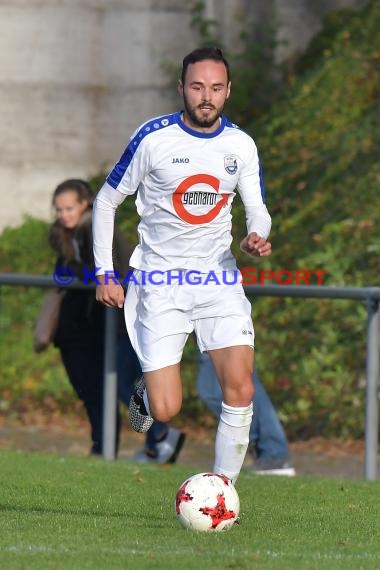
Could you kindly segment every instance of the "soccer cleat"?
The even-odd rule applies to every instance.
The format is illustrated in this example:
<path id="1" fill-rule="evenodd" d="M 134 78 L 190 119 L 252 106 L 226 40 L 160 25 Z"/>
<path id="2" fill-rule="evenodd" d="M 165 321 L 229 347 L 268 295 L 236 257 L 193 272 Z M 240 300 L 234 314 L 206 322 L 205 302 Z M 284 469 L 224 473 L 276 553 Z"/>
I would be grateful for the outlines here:
<path id="1" fill-rule="evenodd" d="M 130 400 L 129 407 L 129 419 L 132 427 L 136 432 L 143 433 L 148 431 L 152 425 L 154 420 L 148 413 L 144 404 L 143 399 L 143 395 L 145 388 L 144 376 L 142 376 L 136 385 L 135 390 Z"/>
<path id="2" fill-rule="evenodd" d="M 150 456 L 146 449 L 141 449 L 143 450 L 138 451 L 133 455 L 128 460 L 141 465 L 148 464 L 157 464 L 159 459 L 155 456 Z"/>

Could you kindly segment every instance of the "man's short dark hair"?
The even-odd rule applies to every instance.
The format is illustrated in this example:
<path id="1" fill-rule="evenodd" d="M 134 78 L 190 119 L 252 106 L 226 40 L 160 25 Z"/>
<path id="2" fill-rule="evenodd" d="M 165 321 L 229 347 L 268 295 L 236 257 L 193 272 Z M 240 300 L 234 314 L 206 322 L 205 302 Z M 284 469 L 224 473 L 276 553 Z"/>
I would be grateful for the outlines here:
<path id="1" fill-rule="evenodd" d="M 210 60 L 217 62 L 221 62 L 225 65 L 227 74 L 227 79 L 229 83 L 230 79 L 230 74 L 229 65 L 222 52 L 221 49 L 214 47 L 205 47 L 196 49 L 184 57 L 183 61 L 181 77 L 182 84 L 185 84 L 185 81 L 187 69 L 190 64 L 193 64 L 201 61 Z"/>

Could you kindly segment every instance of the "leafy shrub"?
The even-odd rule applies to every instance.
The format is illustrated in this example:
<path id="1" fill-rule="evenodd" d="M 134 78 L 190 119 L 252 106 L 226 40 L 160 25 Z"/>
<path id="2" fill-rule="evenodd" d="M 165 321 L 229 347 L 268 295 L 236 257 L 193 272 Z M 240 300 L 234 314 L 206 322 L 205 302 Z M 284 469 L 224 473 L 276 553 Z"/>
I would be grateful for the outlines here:
<path id="1" fill-rule="evenodd" d="M 60 361 L 58 352 L 53 347 L 38 356 L 33 352 L 32 335 L 35 321 L 45 292 L 40 288 L 26 287 L 0 286 L 0 335 L 1 357 L 0 412 L 11 417 L 22 417 L 24 412 L 37 404 L 52 411 L 56 408 L 66 409 L 74 404 L 73 394 Z M 3 272 L 43 275 L 51 275 L 55 260 L 47 242 L 48 224 L 43 221 L 27 218 L 20 228 L 8 228 L 2 233 L 0 241 L 0 265 Z"/>
<path id="2" fill-rule="evenodd" d="M 323 34 L 324 49 L 318 52 L 315 60 L 310 59 L 318 39 L 312 44 L 312 52 L 304 56 L 303 61 L 308 63 L 282 99 L 274 105 L 269 115 L 249 127 L 259 147 L 266 177 L 269 209 L 273 217 L 272 241 L 274 254 L 268 263 L 273 270 L 322 269 L 329 271 L 323 284 L 333 286 L 360 286 L 379 285 L 379 254 L 378 225 L 380 221 L 379 195 L 380 167 L 378 161 L 380 150 L 380 38 L 378 31 L 380 20 L 380 2 L 370 3 L 363 11 L 342 17 L 339 26 L 335 18 L 327 48 L 326 30 Z M 325 300 L 321 301 L 271 298 L 260 298 L 255 304 L 258 368 L 278 407 L 290 436 L 331 435 L 363 435 L 366 337 L 366 306 L 358 302 Z M 247 264 L 247 260 L 238 253 L 241 264 Z"/>

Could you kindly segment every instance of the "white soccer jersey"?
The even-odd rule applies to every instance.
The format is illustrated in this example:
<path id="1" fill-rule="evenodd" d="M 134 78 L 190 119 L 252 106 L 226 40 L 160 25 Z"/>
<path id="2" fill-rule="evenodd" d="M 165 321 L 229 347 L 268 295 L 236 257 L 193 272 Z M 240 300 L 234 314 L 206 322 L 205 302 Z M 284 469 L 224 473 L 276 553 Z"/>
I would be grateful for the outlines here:
<path id="1" fill-rule="evenodd" d="M 96 266 L 101 268 L 99 275 L 112 268 L 112 239 L 114 211 L 127 195 L 137 192 L 136 205 L 141 220 L 138 227 L 139 243 L 132 255 L 129 265 L 142 270 L 195 269 L 201 271 L 235 269 L 235 261 L 230 250 L 231 240 L 231 205 L 237 188 L 245 207 L 248 233 L 255 231 L 266 239 L 270 230 L 271 220 L 265 205 L 264 188 L 256 146 L 252 138 L 222 116 L 218 130 L 211 133 L 198 132 L 185 125 L 179 112 L 153 119 L 136 130 L 120 160 L 114 167 L 97 197 L 94 208 L 94 249 Z"/>

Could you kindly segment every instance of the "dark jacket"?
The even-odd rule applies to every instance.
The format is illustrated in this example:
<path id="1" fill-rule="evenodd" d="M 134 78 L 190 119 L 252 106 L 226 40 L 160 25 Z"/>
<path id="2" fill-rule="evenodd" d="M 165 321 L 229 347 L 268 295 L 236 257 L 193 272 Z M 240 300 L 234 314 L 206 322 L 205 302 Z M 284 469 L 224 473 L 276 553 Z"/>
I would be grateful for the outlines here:
<path id="1" fill-rule="evenodd" d="M 79 289 L 67 288 L 61 307 L 58 325 L 54 340 L 54 345 L 65 349 L 71 346 L 92 348 L 101 351 L 104 345 L 105 315 L 105 306 L 96 301 L 94 288 L 88 289 Z M 87 210 L 83 215 L 80 222 L 73 235 L 75 258 L 65 261 L 61 255 L 57 257 L 56 267 L 69 267 L 80 280 L 84 280 L 85 271 L 88 276 L 94 269 L 92 226 L 92 210 Z M 114 246 L 114 264 L 116 270 L 124 277 L 129 268 L 128 263 L 132 249 L 121 234 L 115 229 Z M 119 320 L 119 332 L 125 331 L 124 317 L 123 310 L 119 308 L 118 312 Z"/>

